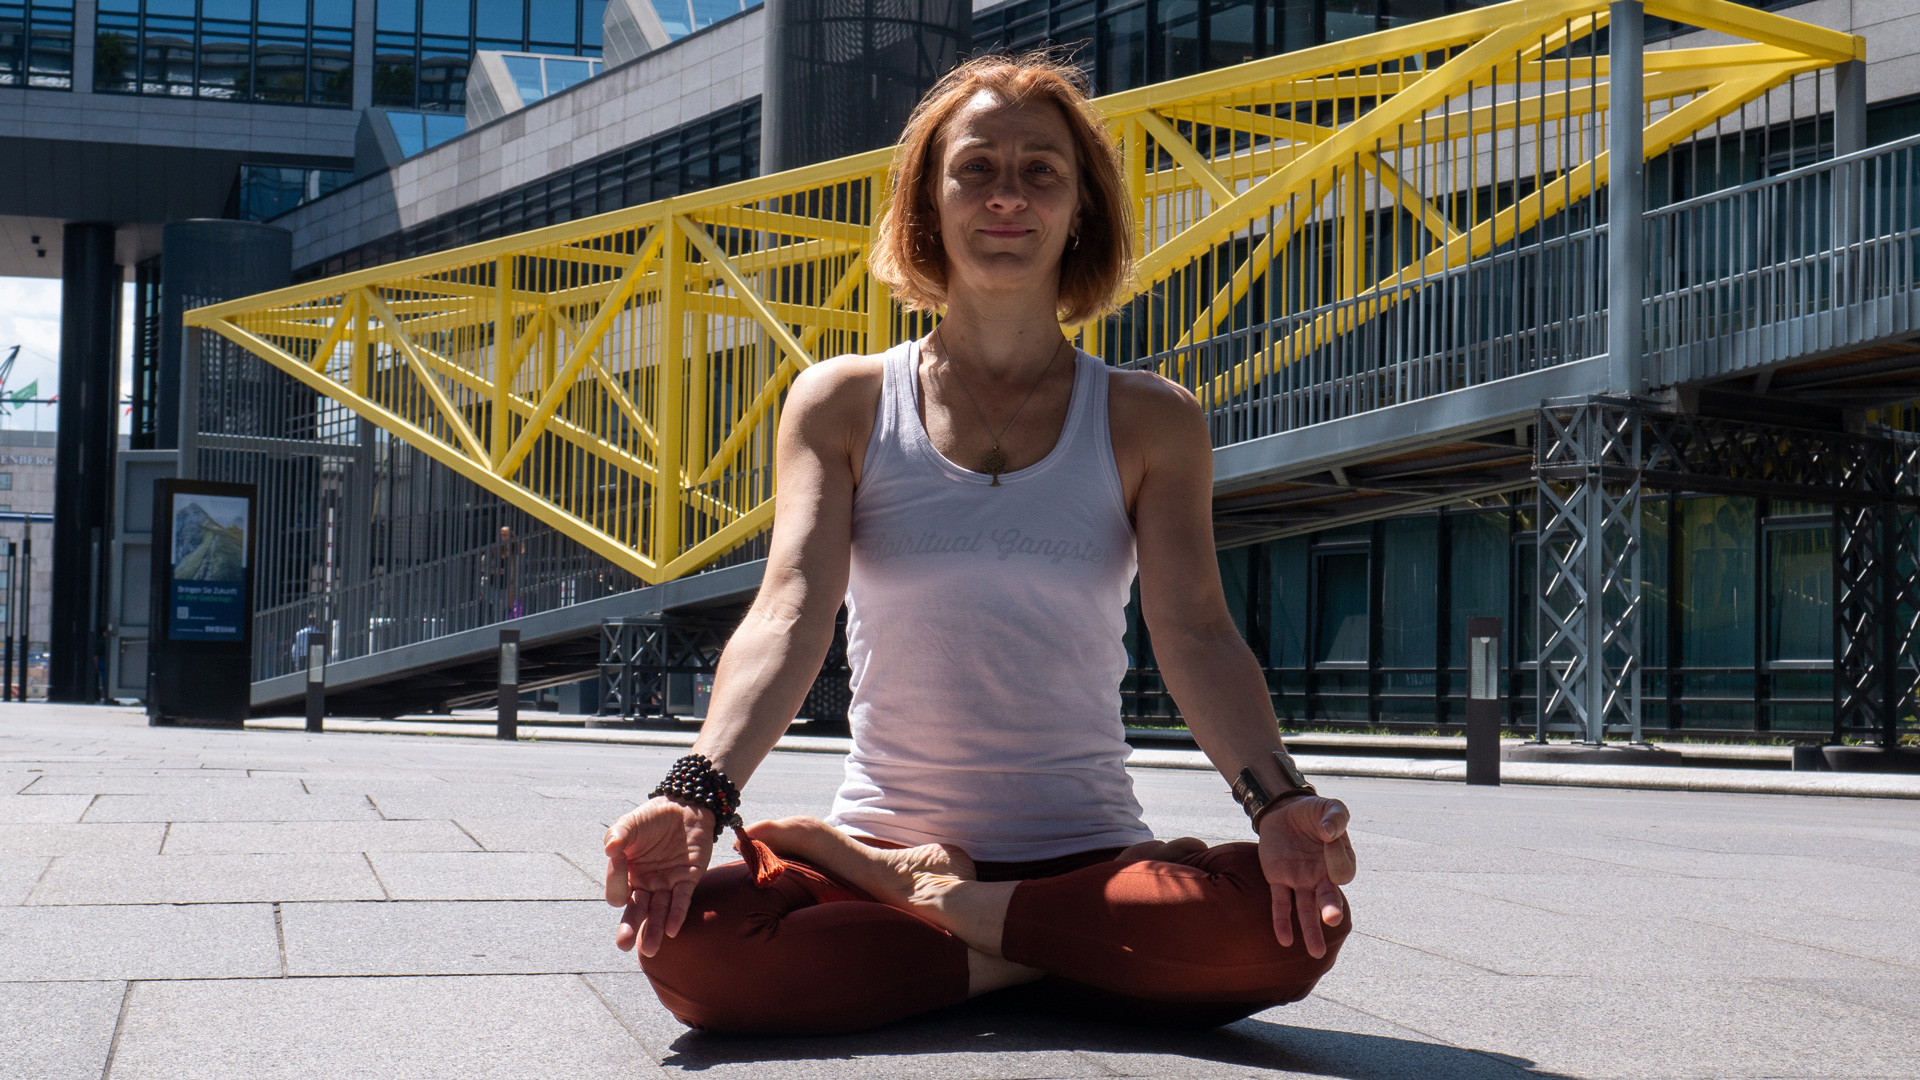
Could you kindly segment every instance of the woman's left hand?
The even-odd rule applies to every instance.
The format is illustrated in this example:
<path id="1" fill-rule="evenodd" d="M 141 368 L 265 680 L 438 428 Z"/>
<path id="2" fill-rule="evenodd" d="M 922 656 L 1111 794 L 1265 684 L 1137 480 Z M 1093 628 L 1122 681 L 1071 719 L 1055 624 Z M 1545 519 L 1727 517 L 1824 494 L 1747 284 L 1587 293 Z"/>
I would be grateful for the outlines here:
<path id="1" fill-rule="evenodd" d="M 1350 815 L 1342 801 L 1303 794 L 1266 813 L 1259 821 L 1259 856 L 1272 893 L 1274 931 L 1281 946 L 1292 947 L 1294 939 L 1293 924 L 1296 913 L 1307 953 L 1316 958 L 1325 956 L 1326 946 L 1322 925 L 1338 925 L 1344 917 L 1344 906 L 1338 886 L 1352 882 L 1356 872 L 1356 858 L 1346 831 Z"/>

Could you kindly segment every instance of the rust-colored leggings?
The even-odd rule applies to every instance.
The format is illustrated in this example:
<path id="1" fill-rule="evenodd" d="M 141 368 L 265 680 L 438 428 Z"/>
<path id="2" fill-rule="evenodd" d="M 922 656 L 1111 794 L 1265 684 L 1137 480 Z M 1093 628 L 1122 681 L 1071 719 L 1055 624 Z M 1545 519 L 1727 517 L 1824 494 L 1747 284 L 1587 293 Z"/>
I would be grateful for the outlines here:
<path id="1" fill-rule="evenodd" d="M 1217 1025 L 1305 997 L 1334 962 L 1352 919 L 1326 929 L 1327 955 L 1315 960 L 1305 950 L 1296 924 L 1294 946 L 1281 948 L 1273 932 L 1270 894 L 1253 843 L 1227 843 L 1176 861 L 1112 862 L 1116 848 L 1032 863 L 979 863 L 981 880 L 1021 880 L 1007 912 L 1002 949 L 1006 959 L 1050 973 L 1030 990 L 1048 1004 L 1077 1011 L 1186 1024 Z M 708 1030 L 772 1033 L 829 1033 L 859 1030 L 962 1001 L 968 996 L 967 946 L 909 913 L 869 900 L 817 901 L 803 874 L 787 873 L 769 888 L 756 888 L 742 863 L 712 869 L 698 886 L 682 932 L 641 963 L 662 1002 L 685 1024 Z"/>

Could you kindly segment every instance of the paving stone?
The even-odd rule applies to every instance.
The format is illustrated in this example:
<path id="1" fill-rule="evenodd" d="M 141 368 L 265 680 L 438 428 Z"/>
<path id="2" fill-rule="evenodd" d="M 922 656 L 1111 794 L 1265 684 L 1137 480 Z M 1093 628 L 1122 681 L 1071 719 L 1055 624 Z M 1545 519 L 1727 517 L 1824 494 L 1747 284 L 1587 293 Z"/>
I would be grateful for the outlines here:
<path id="1" fill-rule="evenodd" d="M 88 795 L 0 795 L 0 823 L 71 823 L 80 821 L 93 799 Z"/>
<path id="2" fill-rule="evenodd" d="M 23 855 L 0 855 L 0 905 L 15 905 L 25 903 L 31 892 L 47 871 L 52 860 L 47 857 Z"/>
<path id="3" fill-rule="evenodd" d="M 1651 973 L 1645 979 L 1468 977 L 1443 979 L 1405 977 L 1393 972 L 1351 972 L 1336 985 L 1320 990 L 1329 999 L 1375 1015 L 1385 1015 L 1434 1037 L 1498 1053 L 1527 1054 L 1544 1070 L 1576 1076 L 1703 1080 L 1748 1076 L 1880 1078 L 1913 1075 L 1913 1063 L 1920 1060 L 1920 1032 L 1881 1013 L 1865 1011 L 1828 998 L 1782 993 L 1778 985 L 1741 979 L 1707 979 Z"/>
<path id="4" fill-rule="evenodd" d="M 716 1079 L 769 1077 L 901 1080 L 1002 1080 L 1113 1075 L 1108 1069 L 1035 1030 L 1016 1016 L 987 1004 L 975 1004 L 853 1035 L 801 1037 L 742 1037 L 710 1034 L 689 1029 L 664 1009 L 642 972 L 586 976 L 614 1012 L 668 1074 Z"/>
<path id="5" fill-rule="evenodd" d="M 470 837 L 451 822 L 439 821 L 372 821 L 226 822 L 177 822 L 168 830 L 165 855 L 210 854 L 435 851 L 447 852 L 480 850 Z"/>
<path id="6" fill-rule="evenodd" d="M 368 855 L 394 900 L 577 900 L 599 898 L 603 890 L 600 882 L 556 854 L 543 852 L 406 853 L 388 852 Z"/>
<path id="7" fill-rule="evenodd" d="M 461 819 L 456 823 L 489 851 L 553 852 L 563 854 L 580 866 L 599 872 L 604 866 L 604 837 L 606 826 L 598 822 L 556 821 L 527 821 L 507 819 Z"/>
<path id="8" fill-rule="evenodd" d="M 415 819 L 453 819 L 507 817 L 525 820 L 574 821 L 590 823 L 610 823 L 632 808 L 632 803 L 621 800 L 546 799 L 523 792 L 514 796 L 494 796 L 475 794 L 396 794 L 375 792 L 372 797 L 381 817 L 394 820 Z"/>
<path id="9" fill-rule="evenodd" d="M 290 975 L 385 975 L 558 973 L 632 970 L 637 963 L 632 953 L 621 953 L 612 942 L 618 912 L 600 900 L 483 902 L 456 901 L 288 904 L 281 907 Z"/>
<path id="10" fill-rule="evenodd" d="M 89 824 L 42 823 L 38 824 L 0 824 L 0 853 L 48 856 L 91 853 L 116 857 L 126 855 L 158 853 L 168 827 L 163 823 Z"/>
<path id="11" fill-rule="evenodd" d="M 246 798 L 269 795 L 306 795 L 298 778 L 252 778 L 243 771 L 220 771 L 208 776 L 210 770 L 185 770 L 157 775 L 148 770 L 143 772 L 118 771 L 81 774 L 51 771 L 29 789 L 31 794 L 65 794 L 210 795 L 234 798 Z"/>
<path id="12" fill-rule="evenodd" d="M 0 981 L 275 977 L 282 973 L 272 905 L 157 904 L 137 906 L 0 907 Z"/>
<path id="13" fill-rule="evenodd" d="M 0 983 L 0 1076 L 8 1080 L 99 1080 L 105 1073 L 113 1032 L 126 984 L 116 982 Z"/>
<path id="14" fill-rule="evenodd" d="M 345 1076 L 403 1080 L 524 1080 L 531 1077 L 564 1077 L 568 1080 L 637 1080 L 662 1074 L 578 975 L 359 979 L 324 979 L 189 981 L 137 984 L 130 998 L 112 1073 L 113 1080 L 207 1080 L 211 1077 L 245 1077 L 252 1080 L 333 1080 Z"/>
<path id="15" fill-rule="evenodd" d="M 362 854 L 155 855 L 115 860 L 112 874 L 102 874 L 99 860 L 84 856 L 57 858 L 28 901 L 40 905 L 79 904 L 244 903 L 314 900 L 375 900 L 387 898 Z"/>
<path id="16" fill-rule="evenodd" d="M 377 820 L 382 816 L 363 796 L 311 795 L 277 792 L 255 796 L 240 793 L 184 795 L 100 795 L 86 812 L 86 822 L 182 821 L 254 821 Z"/>

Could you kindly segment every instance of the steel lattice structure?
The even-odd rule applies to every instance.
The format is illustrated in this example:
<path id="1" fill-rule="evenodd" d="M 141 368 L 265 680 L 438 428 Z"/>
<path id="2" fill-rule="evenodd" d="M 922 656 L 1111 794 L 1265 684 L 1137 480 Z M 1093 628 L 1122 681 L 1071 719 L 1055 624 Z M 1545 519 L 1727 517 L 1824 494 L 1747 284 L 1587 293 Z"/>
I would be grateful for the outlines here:
<path id="1" fill-rule="evenodd" d="M 1609 60 L 1593 48 L 1609 7 L 1591 0 L 1518 0 L 1105 97 L 1100 104 L 1123 158 L 1142 259 L 1120 313 L 1069 331 L 1112 362 L 1151 367 L 1195 391 L 1214 418 L 1217 444 L 1456 389 L 1595 353 L 1604 301 L 1602 188 L 1608 177 Z M 773 445 L 785 388 L 797 372 L 834 354 L 880 351 L 927 325 L 902 314 L 866 268 L 873 223 L 886 200 L 889 151 L 879 151 L 189 312 L 187 322 L 245 349 L 648 583 L 691 574 L 768 529 L 773 511 Z M 1730 120 L 1778 85 L 1864 56 L 1863 40 L 1719 0 L 1654 0 L 1645 12 L 1729 34 L 1746 43 L 1645 54 L 1645 156 Z M 1491 328 L 1461 307 L 1489 289 L 1516 297 Z M 1462 339 L 1504 332 L 1497 349 L 1460 347 Z M 1523 311 L 1509 280 L 1533 282 Z"/>
<path id="2" fill-rule="evenodd" d="M 1542 410 L 1535 456 L 1540 512 L 1536 616 L 1539 638 L 1538 733 L 1568 732 L 1593 743 L 1615 733 L 1640 738 L 1641 496 L 1644 487 L 1833 504 L 1835 620 L 1834 736 L 1872 734 L 1893 746 L 1898 718 L 1920 681 L 1920 440 L 1897 433 L 1867 434 L 1782 427 L 1675 412 L 1645 401 L 1600 397 L 1548 403 Z"/>

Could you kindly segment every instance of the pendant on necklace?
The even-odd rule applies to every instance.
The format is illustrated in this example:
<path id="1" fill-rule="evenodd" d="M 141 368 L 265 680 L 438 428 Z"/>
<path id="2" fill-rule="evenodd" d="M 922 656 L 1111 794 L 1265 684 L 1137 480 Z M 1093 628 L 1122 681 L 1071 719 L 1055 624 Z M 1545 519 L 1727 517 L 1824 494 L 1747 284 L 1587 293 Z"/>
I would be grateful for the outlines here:
<path id="1" fill-rule="evenodd" d="M 989 486 L 1000 486 L 999 477 L 1001 473 L 1008 471 L 1009 459 L 1003 450 L 996 444 L 983 458 L 981 471 L 992 474 L 992 482 Z"/>

